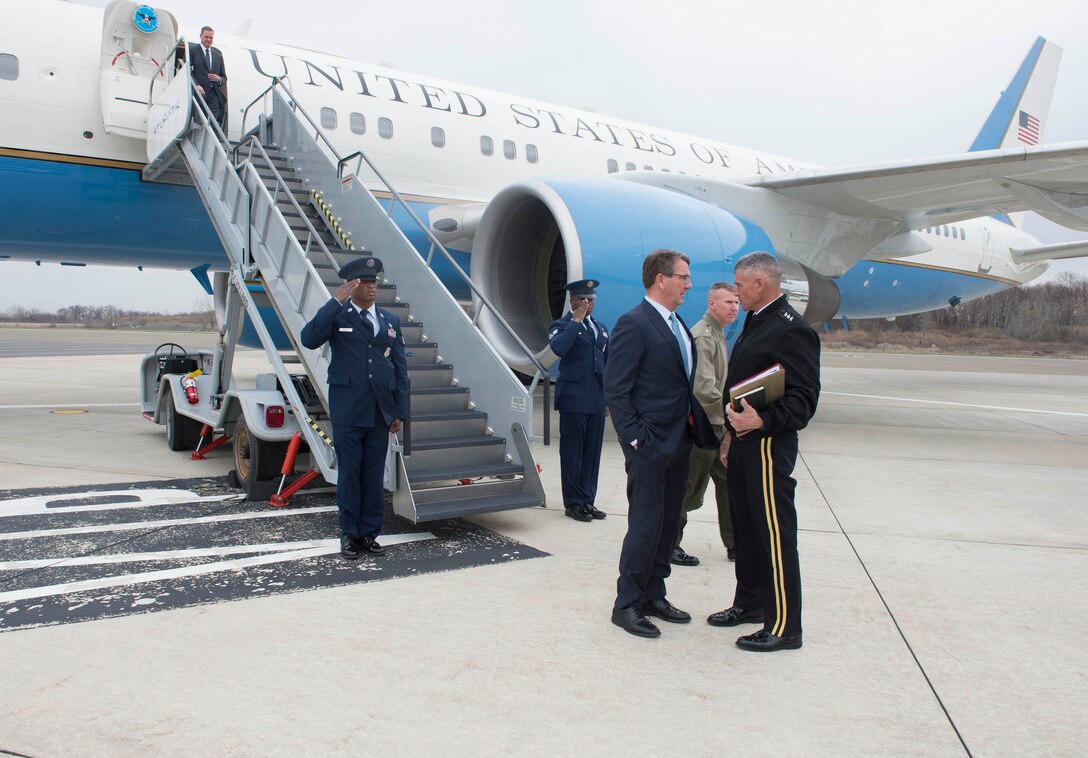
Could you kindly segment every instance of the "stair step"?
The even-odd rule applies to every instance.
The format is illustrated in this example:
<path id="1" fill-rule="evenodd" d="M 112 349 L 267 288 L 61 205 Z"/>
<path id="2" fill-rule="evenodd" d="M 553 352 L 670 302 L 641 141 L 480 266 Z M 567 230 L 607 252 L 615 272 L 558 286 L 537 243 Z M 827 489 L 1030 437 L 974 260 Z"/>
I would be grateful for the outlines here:
<path id="1" fill-rule="evenodd" d="M 543 505 L 543 500 L 535 495 L 527 494 L 511 495 L 505 494 L 466 500 L 460 500 L 449 503 L 436 503 L 416 504 L 416 523 L 469 516 L 468 515 L 532 507 Z"/>
<path id="2" fill-rule="evenodd" d="M 434 411 L 418 412 L 413 408 L 411 420 L 411 431 L 413 447 L 427 440 L 454 437 L 465 437 L 475 435 L 485 435 L 487 426 L 487 413 L 474 410 Z"/>
<path id="3" fill-rule="evenodd" d="M 484 465 L 408 470 L 408 477 L 410 484 L 414 486 L 419 484 L 443 481 L 455 481 L 461 479 L 471 479 L 488 476 L 510 476 L 522 474 L 524 469 L 520 464 L 510 463 L 497 463 Z M 404 460 L 409 461 L 410 457 Z"/>
<path id="4" fill-rule="evenodd" d="M 491 436 L 474 435 L 470 436 L 435 438 L 417 440 L 413 437 L 409 456 L 405 457 L 405 466 L 411 481 L 413 472 L 435 469 L 450 469 L 467 472 L 479 466 L 505 464 L 505 438 Z M 472 474 L 466 473 L 454 477 L 469 476 Z"/>
<path id="5" fill-rule="evenodd" d="M 522 479 L 514 476 L 510 478 L 471 481 L 467 484 L 446 485 L 412 488 L 413 501 L 418 506 L 425 503 L 452 502 L 490 496 L 505 495 L 521 495 L 525 486 Z M 461 477 L 466 480 L 471 477 Z"/>
<path id="6" fill-rule="evenodd" d="M 453 364 L 424 364 L 409 367 L 409 374 L 413 390 L 427 388 L 439 388 L 452 386 Z"/>

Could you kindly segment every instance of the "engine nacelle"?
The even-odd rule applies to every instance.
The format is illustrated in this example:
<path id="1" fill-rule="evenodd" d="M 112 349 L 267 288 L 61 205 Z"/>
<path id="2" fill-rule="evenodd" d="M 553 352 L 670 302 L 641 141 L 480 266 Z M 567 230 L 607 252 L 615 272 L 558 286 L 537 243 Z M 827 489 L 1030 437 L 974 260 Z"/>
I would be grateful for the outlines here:
<path id="1" fill-rule="evenodd" d="M 791 306 L 804 316 L 809 323 L 817 324 L 830 321 L 838 311 L 840 304 L 840 290 L 835 282 L 787 256 L 779 255 L 778 259 L 782 269 L 781 287 Z"/>
<path id="2" fill-rule="evenodd" d="M 732 268 L 738 258 L 757 249 L 775 253 L 768 237 L 757 225 L 720 207 L 668 189 L 603 177 L 590 179 L 543 179 L 524 181 L 503 189 L 489 202 L 474 239 L 471 268 L 473 280 L 523 342 L 545 365 L 556 359 L 548 348 L 547 328 L 566 311 L 567 299 L 563 287 L 566 282 L 591 277 L 601 281 L 595 316 L 610 326 L 645 296 L 641 276 L 644 255 L 658 248 L 677 249 L 690 257 L 693 286 L 679 312 L 690 325 L 705 313 L 707 292 L 714 281 L 732 281 Z M 834 300 L 833 315 L 838 303 L 836 286 L 829 280 L 790 260 L 784 290 L 807 305 L 802 314 L 818 303 L 821 316 Z M 479 313 L 479 327 L 511 367 L 529 373 L 534 371 L 524 352 L 490 313 Z"/>

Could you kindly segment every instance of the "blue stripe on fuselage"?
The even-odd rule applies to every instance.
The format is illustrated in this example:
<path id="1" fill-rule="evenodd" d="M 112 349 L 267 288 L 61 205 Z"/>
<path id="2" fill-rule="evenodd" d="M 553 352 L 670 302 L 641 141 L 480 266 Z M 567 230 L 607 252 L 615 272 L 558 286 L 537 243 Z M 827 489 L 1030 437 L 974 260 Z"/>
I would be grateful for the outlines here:
<path id="1" fill-rule="evenodd" d="M 143 182 L 136 170 L 38 159 L 0 156 L 0 185 L 3 189 L 5 220 L 0 252 L 17 259 L 165 268 L 186 270 L 208 263 L 214 269 L 225 269 L 227 260 L 195 188 Z"/>
<path id="2" fill-rule="evenodd" d="M 1012 283 L 994 278 L 902 263 L 862 261 L 836 280 L 841 294 L 840 308 L 836 317 L 865 318 L 903 315 L 946 307 L 951 297 L 958 297 L 965 301 L 985 296 L 1009 288 Z"/>

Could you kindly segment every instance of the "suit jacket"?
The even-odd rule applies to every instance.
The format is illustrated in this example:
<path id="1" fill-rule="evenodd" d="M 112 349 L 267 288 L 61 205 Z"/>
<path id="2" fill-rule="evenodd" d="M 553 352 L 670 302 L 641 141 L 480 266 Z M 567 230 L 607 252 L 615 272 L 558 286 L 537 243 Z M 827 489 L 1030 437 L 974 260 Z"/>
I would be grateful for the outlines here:
<path id="1" fill-rule="evenodd" d="M 820 391 L 820 344 L 818 335 L 799 313 L 790 306 L 784 294 L 758 313 L 748 312 L 742 332 L 732 349 L 726 386 L 731 387 L 779 362 L 785 370 L 785 392 L 783 397 L 759 413 L 765 428 L 745 434 L 742 440 L 755 439 L 774 434 L 796 435 L 796 431 L 804 428 L 815 413 Z"/>
<path id="2" fill-rule="evenodd" d="M 587 327 L 572 318 L 572 314 L 568 312 L 563 318 L 554 322 L 549 329 L 549 343 L 553 352 L 560 357 L 558 378 L 556 383 L 555 408 L 561 412 L 589 414 L 603 413 L 605 408 L 603 385 L 609 337 L 607 328 L 601 321 L 593 320 L 598 332 L 595 340 Z"/>
<path id="3" fill-rule="evenodd" d="M 685 374 L 680 348 L 674 335 L 657 310 L 645 300 L 621 317 L 613 330 L 604 380 L 605 399 L 620 442 L 625 446 L 637 441 L 636 453 L 662 466 L 667 465 L 691 437 L 698 446 L 710 449 L 718 448 L 718 440 L 693 392 L 693 380 L 698 364 L 698 352 L 686 325 L 679 319 L 692 345 L 692 377 Z"/>
<path id="4" fill-rule="evenodd" d="M 302 330 L 301 341 L 306 348 L 316 349 L 328 342 L 331 348 L 331 360 L 328 372 L 330 415 L 335 425 L 366 427 L 388 426 L 396 419 L 407 419 L 408 373 L 405 349 L 398 316 L 377 307 L 379 328 L 376 336 L 349 300 L 344 305 L 332 297 Z M 377 404 L 384 419 L 377 419 L 374 411 Z"/>
<path id="5" fill-rule="evenodd" d="M 210 47 L 212 68 L 207 68 L 202 47 L 199 43 L 190 43 L 188 53 L 193 81 L 204 89 L 206 100 L 218 98 L 226 102 L 226 94 L 225 90 L 226 82 L 225 64 L 221 53 L 215 46 Z M 209 72 L 221 76 L 224 80 L 217 84 L 210 81 L 208 77 Z"/>

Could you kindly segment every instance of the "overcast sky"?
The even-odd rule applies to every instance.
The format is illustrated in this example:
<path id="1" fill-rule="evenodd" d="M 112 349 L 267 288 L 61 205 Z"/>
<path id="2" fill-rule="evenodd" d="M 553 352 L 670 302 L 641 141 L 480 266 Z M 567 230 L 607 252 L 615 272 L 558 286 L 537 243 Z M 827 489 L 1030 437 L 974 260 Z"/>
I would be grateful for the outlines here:
<path id="1" fill-rule="evenodd" d="M 221 34 L 236 34 L 251 20 L 250 37 L 336 53 L 356 59 L 634 120 L 824 165 L 852 164 L 956 153 L 966 149 L 1037 36 L 1043 35 L 1065 49 L 1044 142 L 1088 139 L 1088 3 L 1052 0 L 1017 2 L 1002 0 L 839 0 L 834 3 L 788 0 L 761 3 L 696 0 L 552 0 L 530 4 L 508 0 L 416 0 L 394 3 L 365 0 L 325 0 L 304 4 L 274 0 L 186 0 L 161 7 L 173 12 L 185 30 L 209 23 Z M 49 310 L 76 303 L 171 311 L 189 311 L 202 292 L 190 274 L 4 263 L 0 280 L 0 310 L 14 304 Z M 1088 233 L 1069 231 L 1034 217 L 1025 228 L 1046 242 L 1085 238 Z M 1088 260 L 1055 265 L 1047 276 L 1064 269 L 1088 275 Z M 103 7 L 107 0 L 85 2 Z"/>

